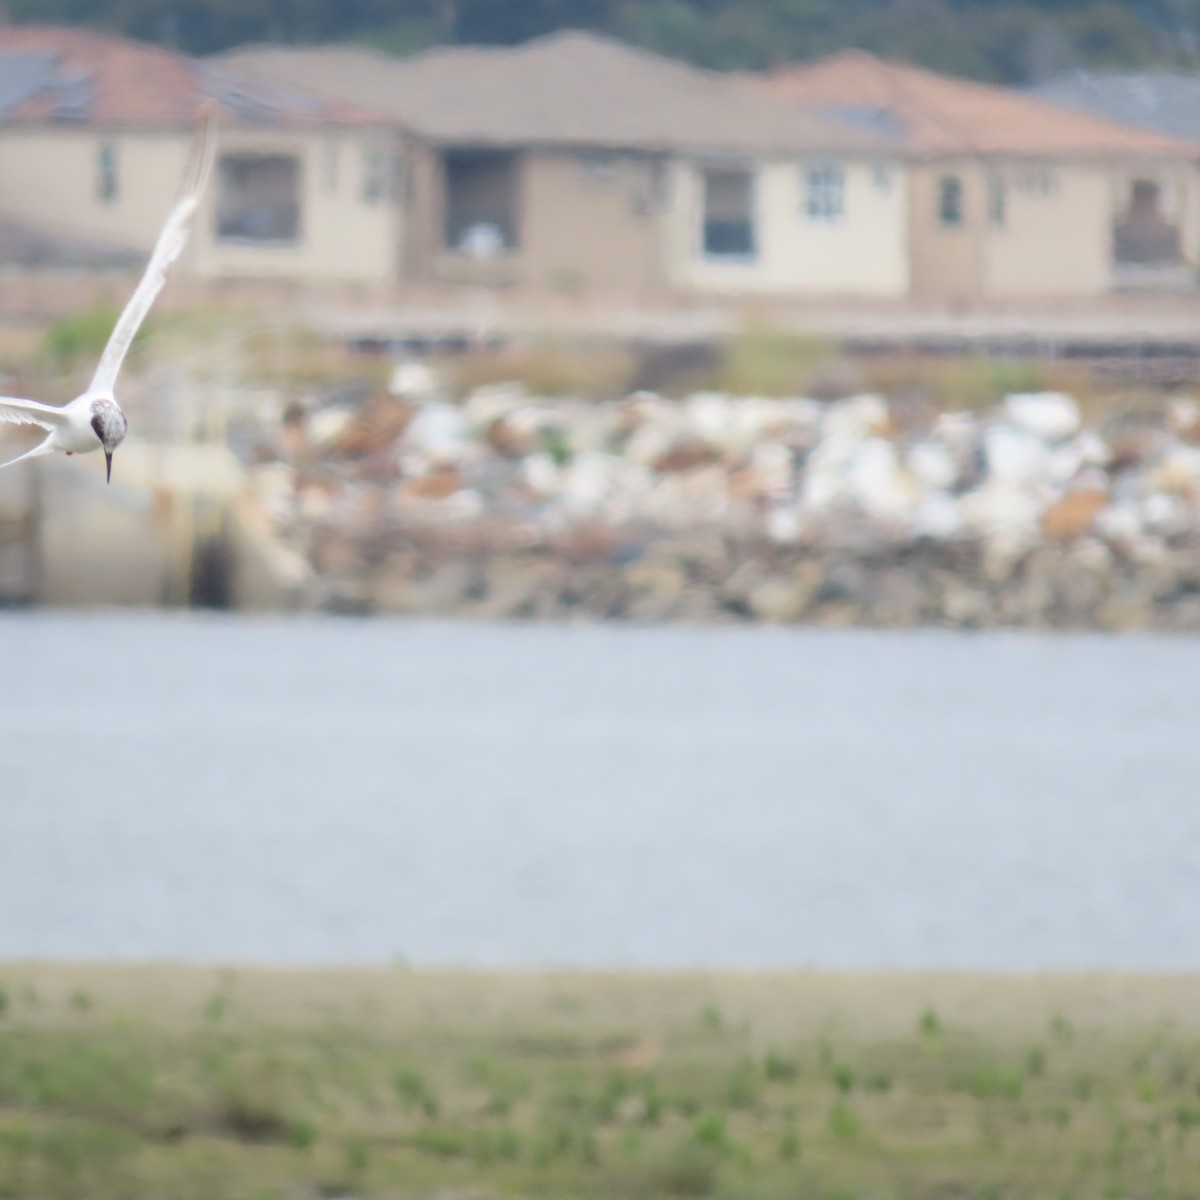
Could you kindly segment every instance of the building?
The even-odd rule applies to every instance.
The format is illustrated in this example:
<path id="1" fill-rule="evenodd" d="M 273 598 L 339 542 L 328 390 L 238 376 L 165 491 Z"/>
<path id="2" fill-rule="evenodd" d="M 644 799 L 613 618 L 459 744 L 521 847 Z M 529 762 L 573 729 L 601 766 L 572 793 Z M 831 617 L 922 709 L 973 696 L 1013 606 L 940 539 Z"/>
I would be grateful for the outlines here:
<path id="1" fill-rule="evenodd" d="M 1200 144 L 1091 113 L 1070 110 L 1036 96 L 944 76 L 851 50 L 810 64 L 789 67 L 748 81 L 757 91 L 796 103 L 805 111 L 846 118 L 856 115 L 892 126 L 911 164 L 910 250 L 913 291 L 918 298 L 954 302 L 1003 297 L 1090 296 L 1135 286 L 1191 286 L 1200 233 Z"/>
<path id="2" fill-rule="evenodd" d="M 804 114 L 719 76 L 594 35 L 571 32 L 547 36 L 518 47 L 442 47 L 403 60 L 352 48 L 245 48 L 215 59 L 226 71 L 276 85 L 305 87 L 347 103 L 370 104 L 400 121 L 412 134 L 406 189 L 409 202 L 403 281 L 411 286 L 444 292 L 483 286 L 533 295 L 616 302 L 711 296 L 800 297 L 833 293 L 893 297 L 908 294 L 908 186 L 903 156 L 892 131 L 858 120 Z"/>
<path id="3" fill-rule="evenodd" d="M 163 49 L 89 31 L 41 26 L 0 26 L 0 224 L 27 231 L 24 243 L 10 235 L 6 243 L 37 246 L 46 257 L 57 244 L 69 258 L 75 246 L 137 261 L 150 249 L 174 198 L 202 102 L 215 99 L 219 108 L 219 145 L 214 177 L 179 272 L 200 279 L 277 279 L 325 282 L 392 283 L 398 274 L 403 250 L 403 206 L 398 184 L 403 138 L 394 119 L 351 106 L 316 99 L 301 90 L 243 80 L 213 64 L 201 63 Z"/>

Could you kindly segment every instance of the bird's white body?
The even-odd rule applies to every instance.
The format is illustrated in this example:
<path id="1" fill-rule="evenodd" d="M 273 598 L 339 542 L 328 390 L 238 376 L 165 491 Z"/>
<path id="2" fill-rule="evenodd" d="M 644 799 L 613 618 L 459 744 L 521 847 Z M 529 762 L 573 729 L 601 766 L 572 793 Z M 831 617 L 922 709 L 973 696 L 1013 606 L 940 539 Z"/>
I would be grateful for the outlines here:
<path id="1" fill-rule="evenodd" d="M 84 393 L 61 410 L 67 419 L 65 424 L 51 430 L 46 442 L 50 451 L 62 451 L 68 454 L 85 454 L 100 448 L 101 443 L 91 425 L 91 415 L 92 397 L 90 393 Z M 115 397 L 109 397 L 115 405 Z"/>
<path id="2" fill-rule="evenodd" d="M 114 395 L 114 384 L 130 345 L 164 283 L 168 269 L 177 260 L 185 245 L 211 168 L 214 118 L 209 111 L 204 117 L 190 155 L 180 196 L 162 228 L 146 269 L 133 294 L 116 323 L 87 391 L 62 408 L 13 397 L 0 397 L 0 421 L 39 426 L 48 432 L 37 446 L 0 466 L 51 453 L 84 454 L 103 448 L 110 478 L 112 453 L 123 440 L 129 425 Z"/>

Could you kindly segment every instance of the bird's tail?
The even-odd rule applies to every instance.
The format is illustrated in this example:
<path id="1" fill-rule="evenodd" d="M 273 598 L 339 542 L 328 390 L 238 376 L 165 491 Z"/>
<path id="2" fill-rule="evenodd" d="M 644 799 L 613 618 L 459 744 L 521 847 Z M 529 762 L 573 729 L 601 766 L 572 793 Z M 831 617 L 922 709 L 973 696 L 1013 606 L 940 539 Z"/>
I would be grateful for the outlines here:
<path id="1" fill-rule="evenodd" d="M 0 464 L 0 469 L 13 465 L 21 461 L 46 454 L 52 452 L 52 448 L 50 445 L 50 439 L 49 437 L 29 450 L 15 457 Z"/>

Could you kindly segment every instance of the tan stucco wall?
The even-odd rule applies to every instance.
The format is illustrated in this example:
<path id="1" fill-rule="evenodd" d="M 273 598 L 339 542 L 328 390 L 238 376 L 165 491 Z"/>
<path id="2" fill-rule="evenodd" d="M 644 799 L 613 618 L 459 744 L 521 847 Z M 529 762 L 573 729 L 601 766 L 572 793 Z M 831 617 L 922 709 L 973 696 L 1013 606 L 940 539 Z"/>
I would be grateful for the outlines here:
<path id="1" fill-rule="evenodd" d="M 984 265 L 984 235 L 987 199 L 985 171 L 978 162 L 967 160 L 947 160 L 913 165 L 911 173 L 911 203 L 909 229 L 913 295 L 919 299 L 960 302 L 978 298 L 982 293 Z M 941 179 L 951 174 L 963 182 L 963 223 L 958 226 L 945 226 L 940 219 Z"/>
<path id="2" fill-rule="evenodd" d="M 1196 163 L 1188 161 L 1167 161 L 1135 163 L 1118 161 L 1111 164 L 1108 174 L 1113 221 L 1121 220 L 1127 212 L 1132 185 L 1138 179 L 1152 180 L 1159 185 L 1163 216 L 1178 225 L 1180 230 L 1180 250 L 1190 263 L 1200 262 L 1200 170 Z"/>
<path id="3" fill-rule="evenodd" d="M 492 264 L 480 265 L 445 247 L 445 177 L 438 154 L 420 150 L 415 157 L 413 205 L 408 220 L 414 243 L 407 277 L 451 284 L 491 280 L 532 295 L 553 295 L 598 301 L 648 299 L 666 286 L 666 258 L 663 241 L 664 219 L 658 202 L 663 190 L 654 188 L 654 165 L 647 156 L 618 153 L 604 156 L 602 170 L 595 156 L 571 151 L 533 150 L 517 153 L 515 165 L 516 247 Z"/>
<path id="4" fill-rule="evenodd" d="M 1003 226 L 988 224 L 984 238 L 983 287 L 989 296 L 1092 296 L 1108 292 L 1112 279 L 1112 206 L 1107 167 L 1099 164 L 1049 164 L 997 163 L 990 169 L 1004 181 L 1005 219 Z"/>
<path id="5" fill-rule="evenodd" d="M 190 138 L 185 132 L 144 132 L 104 136 L 92 130 L 75 128 L 36 129 L 15 127 L 0 131 L 0 214 L 66 235 L 99 239 L 147 252 L 152 246 L 176 192 L 187 155 Z M 119 195 L 107 203 L 98 196 L 98 153 L 102 144 L 113 144 L 118 155 Z"/>
<path id="6" fill-rule="evenodd" d="M 210 193 L 206 220 L 197 239 L 197 272 L 204 278 L 238 277 L 385 283 L 397 279 L 403 256 L 403 205 L 399 195 L 367 201 L 362 194 L 369 153 L 402 154 L 397 139 L 381 132 L 332 130 L 298 131 L 224 130 L 219 152 L 293 154 L 299 159 L 301 211 L 299 237 L 293 245 L 256 245 L 216 239 L 213 215 L 216 198 L 216 179 Z"/>
<path id="7" fill-rule="evenodd" d="M 364 156 L 371 145 L 396 146 L 392 135 L 352 130 L 293 131 L 220 128 L 217 154 L 246 151 L 297 155 L 300 161 L 301 229 L 296 245 L 258 246 L 216 241 L 214 216 L 218 178 L 215 174 L 178 270 L 180 275 L 204 278 L 239 278 L 385 282 L 395 279 L 402 251 L 401 202 L 396 200 L 365 204 L 361 194 Z M 188 132 L 125 131 L 117 133 L 59 128 L 6 129 L 0 135 L 0 214 L 64 235 L 105 240 L 143 251 L 150 250 L 175 196 L 191 140 Z M 117 151 L 120 192 L 106 203 L 98 195 L 98 153 L 102 144 L 111 144 Z M 337 153 L 337 171 L 330 175 L 330 153 Z"/>
<path id="8" fill-rule="evenodd" d="M 523 183 L 524 207 L 521 240 L 526 279 L 535 288 L 576 293 L 584 297 L 648 298 L 666 284 L 666 258 L 662 235 L 664 221 L 658 201 L 665 196 L 665 176 L 655 185 L 656 164 L 646 157 L 620 154 L 605 158 L 601 169 L 595 160 L 568 153 L 538 153 L 526 157 Z"/>
<path id="9" fill-rule="evenodd" d="M 841 293 L 892 297 L 905 295 L 910 287 L 907 245 L 908 176 L 903 164 L 839 161 L 845 173 L 845 206 L 843 218 L 837 224 L 809 219 L 805 211 L 805 171 L 809 163 L 794 159 L 759 163 L 754 171 L 758 251 L 750 261 L 706 257 L 702 248 L 703 198 L 703 166 L 679 161 L 673 168 L 671 222 L 669 249 L 672 281 L 682 290 L 709 293 L 769 294 L 779 296 Z M 887 186 L 880 186 L 879 169 L 886 171 Z"/>
<path id="10" fill-rule="evenodd" d="M 1200 189 L 1196 167 L 1188 162 L 1067 161 L 978 159 L 928 162 L 913 166 L 912 180 L 911 254 L 914 297 L 951 304 L 979 299 L 1047 296 L 1086 297 L 1101 295 L 1113 288 L 1113 228 L 1127 199 L 1132 178 L 1153 178 L 1162 186 L 1167 217 L 1180 222 L 1183 253 L 1194 262 L 1200 249 Z M 948 174 L 958 175 L 964 186 L 964 223 L 956 229 L 941 225 L 938 213 L 940 178 Z M 989 180 L 994 173 L 1004 179 L 1006 212 L 1004 226 L 994 226 L 989 219 Z"/>

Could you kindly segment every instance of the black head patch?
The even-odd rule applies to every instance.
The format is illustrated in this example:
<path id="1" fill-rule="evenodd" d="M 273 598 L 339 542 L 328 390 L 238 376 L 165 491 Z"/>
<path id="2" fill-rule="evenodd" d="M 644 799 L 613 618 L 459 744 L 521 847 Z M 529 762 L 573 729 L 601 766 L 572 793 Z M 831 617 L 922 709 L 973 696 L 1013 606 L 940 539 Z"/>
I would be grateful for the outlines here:
<path id="1" fill-rule="evenodd" d="M 115 448 L 124 439 L 128 425 L 124 414 L 114 401 L 102 398 L 94 401 L 91 407 L 92 416 L 91 425 L 102 445 L 107 449 Z"/>

